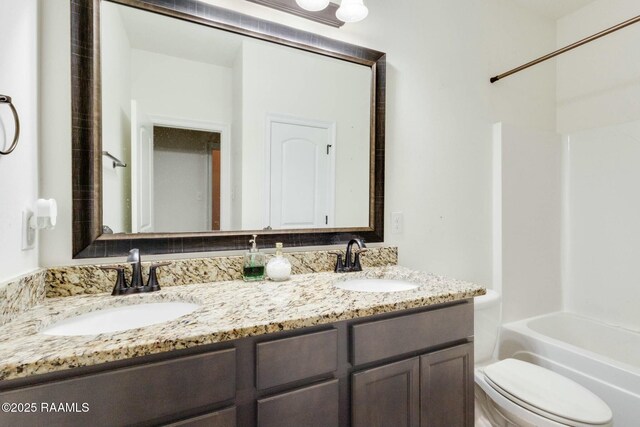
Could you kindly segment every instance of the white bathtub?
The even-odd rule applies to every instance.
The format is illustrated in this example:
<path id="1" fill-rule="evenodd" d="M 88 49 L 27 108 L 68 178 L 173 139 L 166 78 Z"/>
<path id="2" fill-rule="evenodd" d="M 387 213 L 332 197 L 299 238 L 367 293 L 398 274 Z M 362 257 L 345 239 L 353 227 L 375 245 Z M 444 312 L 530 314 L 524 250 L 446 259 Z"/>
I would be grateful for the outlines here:
<path id="1" fill-rule="evenodd" d="M 568 313 L 559 312 L 507 324 L 502 327 L 500 339 L 499 358 L 512 357 L 528 361 L 555 371 L 587 387 L 607 402 L 614 414 L 614 426 L 619 427 L 640 427 L 640 333 L 611 326 L 586 318 Z"/>

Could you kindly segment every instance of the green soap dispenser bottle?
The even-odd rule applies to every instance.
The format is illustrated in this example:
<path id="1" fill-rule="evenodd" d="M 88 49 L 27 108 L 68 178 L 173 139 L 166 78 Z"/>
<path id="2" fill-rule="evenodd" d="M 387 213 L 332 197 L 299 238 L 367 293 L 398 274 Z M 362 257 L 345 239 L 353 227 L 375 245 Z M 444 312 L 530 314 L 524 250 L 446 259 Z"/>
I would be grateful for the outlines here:
<path id="1" fill-rule="evenodd" d="M 264 280 L 265 270 L 265 254 L 258 250 L 256 240 L 258 235 L 253 235 L 253 239 L 249 241 L 252 245 L 250 251 L 245 253 L 243 268 L 243 277 L 244 281 L 259 281 Z"/>

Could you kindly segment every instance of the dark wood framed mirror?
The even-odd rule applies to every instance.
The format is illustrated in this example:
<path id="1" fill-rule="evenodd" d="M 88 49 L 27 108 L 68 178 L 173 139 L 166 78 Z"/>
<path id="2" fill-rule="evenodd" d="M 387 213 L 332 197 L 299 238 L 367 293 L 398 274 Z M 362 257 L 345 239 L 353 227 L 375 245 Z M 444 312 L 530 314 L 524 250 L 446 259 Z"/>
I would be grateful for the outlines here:
<path id="1" fill-rule="evenodd" d="M 139 248 L 143 253 L 158 254 L 201 252 L 246 249 L 250 235 L 259 233 L 261 247 L 272 247 L 275 242 L 283 242 L 286 247 L 330 245 L 343 243 L 357 237 L 369 242 L 383 242 L 385 137 L 385 53 L 334 40 L 193 0 L 71 0 L 72 147 L 73 185 L 73 258 L 93 258 L 125 255 L 132 248 Z M 366 104 L 366 151 L 362 157 L 368 160 L 369 168 L 362 179 L 366 201 L 363 208 L 366 213 L 364 224 L 334 224 L 328 218 L 321 228 L 307 227 L 271 229 L 270 222 L 248 222 L 236 229 L 220 227 L 215 228 L 215 212 L 213 216 L 214 229 L 202 230 L 162 230 L 158 227 L 148 232 L 142 228 L 115 230 L 115 233 L 104 233 L 103 196 L 103 169 L 111 167 L 111 158 L 107 164 L 103 156 L 103 92 L 101 44 L 101 7 L 104 3 L 151 14 L 202 28 L 214 29 L 220 33 L 236 35 L 271 46 L 283 46 L 292 51 L 331 60 L 341 64 L 354 64 L 366 68 L 369 75 Z M 333 176 L 333 185 L 338 188 L 351 180 Z M 344 166 L 354 161 L 353 157 L 341 161 Z M 110 88 L 105 90 L 107 94 L 113 93 Z M 206 219 L 211 223 L 212 213 Z M 332 145 L 327 144 L 327 153 Z M 130 171 L 135 176 L 140 172 Z M 263 180 L 268 183 L 269 175 Z"/>

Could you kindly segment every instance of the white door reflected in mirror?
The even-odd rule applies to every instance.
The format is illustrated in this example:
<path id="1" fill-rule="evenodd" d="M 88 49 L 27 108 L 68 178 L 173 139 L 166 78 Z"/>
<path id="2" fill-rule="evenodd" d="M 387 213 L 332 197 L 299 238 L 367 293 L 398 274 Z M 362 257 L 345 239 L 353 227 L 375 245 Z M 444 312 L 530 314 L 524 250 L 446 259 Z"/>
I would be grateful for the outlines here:
<path id="1" fill-rule="evenodd" d="M 334 221 L 335 184 L 334 161 L 335 156 L 334 125 L 330 123 L 325 124 L 284 119 L 270 122 L 270 164 L 265 180 L 270 181 L 269 192 L 269 225 L 274 229 L 318 228 L 331 227 Z"/>

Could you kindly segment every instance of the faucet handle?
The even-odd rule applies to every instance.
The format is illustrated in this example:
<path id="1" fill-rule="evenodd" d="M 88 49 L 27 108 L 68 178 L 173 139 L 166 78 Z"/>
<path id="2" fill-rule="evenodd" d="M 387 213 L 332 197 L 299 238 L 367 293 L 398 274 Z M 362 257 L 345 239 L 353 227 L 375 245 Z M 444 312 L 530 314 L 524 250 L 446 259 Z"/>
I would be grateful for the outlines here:
<path id="1" fill-rule="evenodd" d="M 339 252 L 332 252 L 331 255 L 335 255 L 336 257 L 336 261 L 334 269 L 334 272 L 339 273 L 337 272 L 342 272 L 344 271 L 343 254 Z"/>
<path id="2" fill-rule="evenodd" d="M 102 270 L 106 271 L 115 270 L 117 273 L 117 279 L 111 294 L 112 296 L 124 294 L 129 289 L 129 285 L 127 284 L 125 276 L 124 267 L 115 265 L 111 265 L 107 266 L 98 267 Z"/>
<path id="3" fill-rule="evenodd" d="M 354 251 L 355 253 L 354 260 L 353 271 L 362 271 L 362 268 L 360 259 L 360 255 L 367 252 L 369 250 L 365 247 L 358 249 Z"/>
<path id="4" fill-rule="evenodd" d="M 157 273 L 156 271 L 158 267 L 166 266 L 171 264 L 171 262 L 161 262 L 155 263 L 150 265 L 149 270 L 148 280 L 145 289 L 150 292 L 160 290 L 160 288 L 157 277 Z"/>

